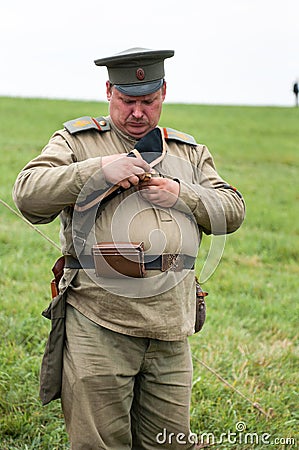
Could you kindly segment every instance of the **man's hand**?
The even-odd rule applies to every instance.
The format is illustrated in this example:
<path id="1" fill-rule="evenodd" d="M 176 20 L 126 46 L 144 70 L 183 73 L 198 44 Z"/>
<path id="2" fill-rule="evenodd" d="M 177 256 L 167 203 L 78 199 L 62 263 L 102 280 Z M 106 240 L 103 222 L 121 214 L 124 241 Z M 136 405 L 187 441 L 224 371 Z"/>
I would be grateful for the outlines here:
<path id="1" fill-rule="evenodd" d="M 144 199 L 152 203 L 162 207 L 172 207 L 176 202 L 178 198 L 180 190 L 180 186 L 178 182 L 167 178 L 162 178 L 152 177 L 149 181 L 141 182 L 138 187 L 141 195 Z"/>
<path id="2" fill-rule="evenodd" d="M 120 186 L 126 189 L 130 188 L 132 184 L 133 185 L 137 185 L 145 172 L 150 172 L 151 168 L 149 164 L 144 160 L 140 157 L 133 158 L 129 157 L 125 154 L 115 154 L 108 156 L 102 157 L 102 167 L 103 173 L 107 182 Z"/>

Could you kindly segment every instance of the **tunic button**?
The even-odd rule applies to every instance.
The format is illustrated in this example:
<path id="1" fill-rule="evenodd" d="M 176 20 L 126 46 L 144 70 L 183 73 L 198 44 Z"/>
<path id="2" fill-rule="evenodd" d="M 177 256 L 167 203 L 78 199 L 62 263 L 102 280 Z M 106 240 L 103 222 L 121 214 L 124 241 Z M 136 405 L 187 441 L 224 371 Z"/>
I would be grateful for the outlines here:
<path id="1" fill-rule="evenodd" d="M 106 126 L 106 121 L 102 120 L 99 122 L 100 127 L 101 126 Z"/>

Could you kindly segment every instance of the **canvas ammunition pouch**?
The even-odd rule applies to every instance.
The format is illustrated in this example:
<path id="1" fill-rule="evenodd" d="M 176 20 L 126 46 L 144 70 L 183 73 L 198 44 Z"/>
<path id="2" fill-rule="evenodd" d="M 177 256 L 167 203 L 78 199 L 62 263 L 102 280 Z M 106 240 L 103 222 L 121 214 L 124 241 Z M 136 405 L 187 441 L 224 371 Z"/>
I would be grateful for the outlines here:
<path id="1" fill-rule="evenodd" d="M 74 270 L 63 291 L 58 293 L 52 300 L 47 309 L 42 312 L 42 315 L 51 321 L 51 327 L 41 364 L 40 379 L 40 398 L 44 406 L 52 401 L 61 397 L 62 378 L 63 358 L 63 354 L 65 338 L 65 322 L 66 300 L 66 295 L 67 289 L 76 275 L 78 270 Z M 60 257 L 56 262 L 52 270 L 55 276 L 51 283 L 52 294 L 59 291 L 53 291 L 53 286 L 58 289 L 58 283 L 63 273 L 64 261 L 64 257 Z"/>

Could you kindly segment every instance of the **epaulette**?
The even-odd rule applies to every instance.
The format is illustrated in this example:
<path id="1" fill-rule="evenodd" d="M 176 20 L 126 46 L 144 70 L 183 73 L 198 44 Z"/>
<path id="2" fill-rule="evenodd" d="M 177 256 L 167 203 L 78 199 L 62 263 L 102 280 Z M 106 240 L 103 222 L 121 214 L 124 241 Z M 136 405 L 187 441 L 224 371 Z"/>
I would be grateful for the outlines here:
<path id="1" fill-rule="evenodd" d="M 103 117 L 94 118 L 89 116 L 84 116 L 79 118 L 68 121 L 63 124 L 66 130 L 71 134 L 75 134 L 75 133 L 92 129 L 95 129 L 102 132 L 110 130 L 110 125 L 108 121 Z"/>
<path id="2" fill-rule="evenodd" d="M 186 143 L 192 145 L 196 145 L 196 142 L 193 136 L 187 134 L 176 130 L 171 128 L 164 128 L 164 135 L 166 140 L 175 140 Z"/>

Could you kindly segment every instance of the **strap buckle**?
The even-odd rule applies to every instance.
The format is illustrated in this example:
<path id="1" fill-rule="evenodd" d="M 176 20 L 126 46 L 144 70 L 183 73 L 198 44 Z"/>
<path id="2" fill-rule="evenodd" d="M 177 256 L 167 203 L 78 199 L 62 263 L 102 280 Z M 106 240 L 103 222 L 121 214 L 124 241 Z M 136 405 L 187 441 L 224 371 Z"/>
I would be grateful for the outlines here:
<path id="1" fill-rule="evenodd" d="M 85 247 L 86 243 L 86 238 L 84 237 L 82 237 L 77 234 L 75 236 L 74 234 L 73 240 L 75 247 L 77 251 L 77 253 L 81 254 L 83 251 Z"/>
<path id="2" fill-rule="evenodd" d="M 184 256 L 180 254 L 162 254 L 162 258 L 161 271 L 165 272 L 169 270 L 176 272 L 182 271 L 184 268 Z"/>

